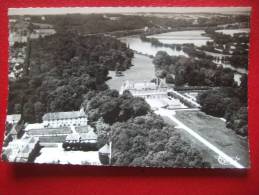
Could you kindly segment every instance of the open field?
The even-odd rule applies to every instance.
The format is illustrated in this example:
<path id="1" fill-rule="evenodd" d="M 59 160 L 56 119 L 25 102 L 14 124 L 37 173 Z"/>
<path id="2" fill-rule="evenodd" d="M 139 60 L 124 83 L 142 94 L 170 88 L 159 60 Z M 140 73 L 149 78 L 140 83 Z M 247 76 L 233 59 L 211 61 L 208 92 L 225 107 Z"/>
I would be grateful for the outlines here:
<path id="1" fill-rule="evenodd" d="M 225 122 L 218 118 L 207 115 L 200 111 L 176 111 L 175 117 L 187 126 L 200 135 L 206 139 L 211 143 L 220 149 L 225 153 L 235 159 L 245 167 L 249 167 L 249 160 L 248 145 L 247 138 L 243 138 L 239 136 L 232 130 L 225 127 Z"/>
<path id="2" fill-rule="evenodd" d="M 183 139 L 191 145 L 191 147 L 197 149 L 201 154 L 204 160 L 210 163 L 212 169 L 213 168 L 235 168 L 230 165 L 223 165 L 218 162 L 218 156 L 202 143 L 197 141 L 197 139 L 192 136 L 181 128 L 178 128 L 177 124 L 175 123 L 169 118 L 165 116 L 163 116 L 164 121 L 168 124 L 176 127 L 175 131 L 180 133 Z"/>

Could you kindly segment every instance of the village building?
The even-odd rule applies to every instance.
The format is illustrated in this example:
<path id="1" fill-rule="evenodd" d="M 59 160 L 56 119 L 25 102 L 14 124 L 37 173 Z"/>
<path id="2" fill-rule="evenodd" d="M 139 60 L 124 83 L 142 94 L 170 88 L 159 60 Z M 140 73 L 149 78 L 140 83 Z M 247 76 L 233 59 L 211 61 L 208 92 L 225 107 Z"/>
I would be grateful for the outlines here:
<path id="1" fill-rule="evenodd" d="M 29 41 L 31 39 L 36 39 L 41 38 L 52 35 L 56 33 L 55 28 L 54 30 L 53 25 L 40 23 L 31 23 L 29 16 L 23 19 L 25 20 L 19 20 L 14 23 L 14 25 L 9 26 L 9 42 L 10 46 L 12 46 L 16 43 L 25 43 Z"/>
<path id="2" fill-rule="evenodd" d="M 198 19 L 197 18 L 193 20 L 192 24 L 194 25 L 198 25 L 199 23 Z"/>
<path id="3" fill-rule="evenodd" d="M 6 136 L 9 136 L 13 139 L 18 139 L 22 133 L 23 132 L 21 127 L 20 129 L 17 125 L 16 125 L 12 125 L 12 127 L 8 135 Z"/>
<path id="4" fill-rule="evenodd" d="M 41 28 L 37 29 L 34 29 L 30 36 L 31 39 L 34 39 L 43 38 L 47 36 L 49 36 L 54 34 L 57 32 L 53 29 L 49 28 Z"/>
<path id="5" fill-rule="evenodd" d="M 28 37 L 30 33 L 28 29 L 29 29 L 29 22 L 22 20 L 18 20 L 12 25 L 11 26 L 9 22 L 9 45 L 12 46 L 16 43 L 26 43 L 28 41 Z"/>
<path id="6" fill-rule="evenodd" d="M 53 25 L 44 23 L 39 23 L 33 22 L 32 24 L 34 25 L 36 29 L 40 28 L 41 29 L 53 29 Z"/>
<path id="7" fill-rule="evenodd" d="M 119 16 L 115 16 L 103 15 L 103 17 L 110 20 L 115 21 L 119 20 L 121 18 Z"/>
<path id="8" fill-rule="evenodd" d="M 21 115 L 19 114 L 14 114 L 10 115 L 7 115 L 6 119 L 6 123 L 10 125 L 10 130 L 6 136 L 7 137 L 9 138 L 6 140 L 10 140 L 17 139 L 23 135 L 24 131 L 23 132 L 23 127 L 22 125 L 18 125 L 21 120 Z"/>
<path id="9" fill-rule="evenodd" d="M 147 26 L 144 27 L 144 32 L 147 32 L 149 29 L 149 27 Z"/>
<path id="10" fill-rule="evenodd" d="M 30 22 L 31 20 L 31 18 L 30 17 L 26 17 L 25 16 L 24 21 Z"/>
<path id="11" fill-rule="evenodd" d="M 9 35 L 9 42 L 10 46 L 13 46 L 16 42 L 19 43 L 26 43 L 28 41 L 28 37 L 27 34 L 23 34 L 15 32 L 10 32 Z"/>
<path id="12" fill-rule="evenodd" d="M 28 136 L 24 135 L 21 139 L 16 139 L 9 143 L 8 146 L 3 148 L 3 152 L 2 156 L 4 160 L 7 160 L 11 162 L 33 162 L 33 161 L 36 156 L 36 155 L 40 149 L 39 143 L 39 139 L 36 137 Z"/>
<path id="13" fill-rule="evenodd" d="M 11 115 L 7 115 L 6 119 L 6 123 L 7 122 L 11 124 L 17 124 L 21 119 L 21 114 L 13 114 Z"/>
<path id="14" fill-rule="evenodd" d="M 9 23 L 14 23 L 18 20 L 15 19 L 9 19 Z"/>

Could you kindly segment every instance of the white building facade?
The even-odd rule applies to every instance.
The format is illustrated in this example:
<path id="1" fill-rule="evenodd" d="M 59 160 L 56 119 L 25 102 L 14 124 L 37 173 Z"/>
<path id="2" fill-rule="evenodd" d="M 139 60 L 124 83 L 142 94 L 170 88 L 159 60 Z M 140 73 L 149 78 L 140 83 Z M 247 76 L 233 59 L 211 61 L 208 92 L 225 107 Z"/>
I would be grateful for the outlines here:
<path id="1" fill-rule="evenodd" d="M 80 111 L 64 112 L 46 113 L 43 117 L 43 126 L 46 128 L 54 128 L 65 127 L 76 126 L 74 127 L 81 126 L 87 126 L 88 120 L 87 121 L 87 116 L 83 110 L 82 108 Z"/>

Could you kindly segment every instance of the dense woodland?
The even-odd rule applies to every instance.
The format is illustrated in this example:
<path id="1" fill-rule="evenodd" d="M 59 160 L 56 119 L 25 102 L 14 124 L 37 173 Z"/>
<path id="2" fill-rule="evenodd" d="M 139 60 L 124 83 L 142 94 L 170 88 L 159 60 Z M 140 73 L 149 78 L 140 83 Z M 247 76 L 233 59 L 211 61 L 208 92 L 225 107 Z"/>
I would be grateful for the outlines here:
<path id="1" fill-rule="evenodd" d="M 228 59 L 233 67 L 248 69 L 248 51 L 249 39 L 247 35 L 243 34 L 234 34 L 234 36 L 226 35 L 222 33 L 215 32 L 215 28 L 211 30 L 205 30 L 206 34 L 212 38 L 214 42 L 210 42 L 205 46 L 198 48 L 191 44 L 183 44 L 182 47 L 184 52 L 188 54 L 189 57 L 179 56 L 170 56 L 165 52 L 161 51 L 157 53 L 153 61 L 159 77 L 166 78 L 166 83 L 174 83 L 176 87 L 188 85 L 189 86 L 206 86 L 217 87 L 203 93 L 198 96 L 198 102 L 200 103 L 202 111 L 208 114 L 219 117 L 224 117 L 226 120 L 226 126 L 234 130 L 238 135 L 247 136 L 247 97 L 247 75 L 243 73 L 240 86 L 237 86 L 234 80 L 234 72 L 230 69 L 219 66 L 212 62 L 212 58 L 206 55 L 203 50 L 214 52 L 218 52 L 214 47 L 218 47 L 222 49 L 224 54 L 229 54 L 231 46 L 234 48 L 233 52 Z M 161 45 L 173 48 L 181 48 L 177 45 L 162 44 L 158 40 L 147 38 L 143 35 L 141 40 L 150 42 L 154 45 Z"/>
<path id="2" fill-rule="evenodd" d="M 232 36 L 218 32 L 216 32 L 213 28 L 211 29 L 206 29 L 205 31 L 205 35 L 210 37 L 213 41 L 206 42 L 208 43 L 200 48 L 202 49 L 202 50 L 229 55 L 231 55 L 231 56 L 227 58 L 232 66 L 238 68 L 243 68 L 248 69 L 248 61 L 249 41 L 249 35 L 246 33 L 237 33 Z"/>
<path id="3" fill-rule="evenodd" d="M 30 16 L 32 23 L 43 23 L 52 24 L 57 31 L 58 32 L 64 32 L 64 27 L 70 30 L 76 31 L 81 34 L 96 33 L 109 32 L 114 31 L 139 29 L 141 28 L 148 27 L 156 31 L 159 29 L 166 29 L 171 28 L 171 30 L 178 30 L 190 28 L 201 28 L 214 27 L 218 25 L 222 25 L 227 24 L 231 27 L 235 28 L 235 23 L 247 23 L 249 20 L 249 16 L 243 15 L 216 15 L 204 14 L 203 16 L 198 14 L 197 17 L 197 22 L 194 23 L 194 19 L 190 18 L 188 15 L 182 14 L 172 14 L 171 17 L 157 17 L 153 15 L 148 14 L 143 16 L 140 12 L 139 15 L 105 14 L 78 14 L 56 15 L 46 15 L 44 20 L 42 20 L 41 16 Z M 11 16 L 11 18 L 19 18 L 19 16 Z"/>
<path id="4" fill-rule="evenodd" d="M 127 120 L 130 118 L 138 116 L 147 114 L 150 109 L 149 105 L 145 102 L 144 98 L 134 97 L 130 94 L 131 93 L 126 91 L 121 97 L 117 90 L 106 90 L 104 91 L 91 91 L 84 96 L 85 101 L 83 104 L 85 108 L 86 113 L 88 113 L 88 117 L 89 121 L 96 121 L 100 118 L 103 118 L 105 123 L 112 124 L 118 121 L 122 122 Z"/>
<path id="5" fill-rule="evenodd" d="M 117 40 L 110 37 L 96 36 L 81 37 L 73 33 L 66 33 L 62 34 L 58 34 L 41 39 L 36 40 L 31 42 L 29 59 L 24 67 L 24 74 L 22 78 L 14 81 L 10 81 L 9 106 L 8 113 L 22 113 L 23 119 L 27 122 L 39 122 L 42 116 L 45 112 L 62 111 L 78 110 L 83 102 L 83 95 L 90 90 L 101 90 L 107 88 L 105 81 L 107 80 L 108 70 L 116 70 L 114 69 L 125 70 L 131 66 L 131 59 L 133 56 L 133 52 L 127 48 L 125 44 Z"/>
<path id="6" fill-rule="evenodd" d="M 200 153 L 184 140 L 176 130 L 171 126 L 166 125 L 161 118 L 153 114 L 150 114 L 133 118 L 124 123 L 116 122 L 111 128 L 113 148 L 112 164 L 117 165 L 144 166 L 167 167 L 210 167 L 209 163 L 204 161 Z"/>
<path id="7" fill-rule="evenodd" d="M 218 87 L 201 94 L 198 99 L 203 111 L 208 114 L 219 117 L 224 117 L 226 120 L 226 126 L 234 130 L 238 135 L 247 136 L 247 97 L 247 74 L 242 75 L 240 87 L 234 81 L 234 72 L 230 69 L 219 66 L 212 62 L 212 58 L 206 55 L 202 50 L 207 50 L 215 53 L 215 44 L 222 47 L 222 49 L 224 44 L 226 46 L 222 53 L 229 54 L 230 46 L 235 44 L 235 48 L 232 54 L 228 59 L 233 67 L 243 68 L 248 69 L 248 48 L 249 38 L 243 34 L 235 34 L 234 37 L 215 32 L 215 30 L 206 30 L 206 34 L 207 32 L 216 43 L 210 42 L 205 46 L 201 47 L 200 50 L 191 44 L 183 44 L 182 46 L 173 44 L 164 44 L 153 38 L 149 38 L 142 36 L 142 41 L 147 41 L 156 46 L 165 46 L 178 49 L 182 47 L 184 52 L 188 54 L 189 57 L 179 56 L 170 56 L 165 52 L 160 51 L 156 55 L 153 61 L 159 76 L 166 79 L 166 83 L 174 83 L 176 87 L 187 85 L 192 86 L 205 86 Z"/>
<path id="8" fill-rule="evenodd" d="M 171 126 L 166 125 L 162 118 L 152 113 L 151 109 L 144 99 L 132 96 L 127 90 L 120 97 L 116 90 L 106 90 L 101 92 L 91 91 L 85 97 L 84 108 L 88 115 L 90 123 L 95 124 L 96 128 L 99 133 L 98 140 L 99 145 L 101 146 L 110 141 L 112 141 L 112 165 L 118 165 L 141 166 L 172 167 L 210 167 L 209 163 L 204 161 L 200 153 L 183 140 L 179 133 Z"/>
<path id="9" fill-rule="evenodd" d="M 35 41 L 31 43 L 30 59 L 28 71 L 21 79 L 10 82 L 9 109 L 9 113 L 22 113 L 23 119 L 27 122 L 39 122 L 44 112 L 78 110 L 82 104 L 85 110 L 88 115 L 90 124 L 95 124 L 98 134 L 98 147 L 102 146 L 109 141 L 113 141 L 113 151 L 112 164 L 117 165 L 179 167 L 210 167 L 210 164 L 204 161 L 200 153 L 181 138 L 180 134 L 176 132 L 174 128 L 165 124 L 162 119 L 152 113 L 148 104 L 141 98 L 134 97 L 127 91 L 120 97 L 117 91 L 107 89 L 106 83 L 108 70 L 112 70 L 119 69 L 124 70 L 131 65 L 132 51 L 127 48 L 126 45 L 114 39 L 100 36 L 82 37 L 77 37 L 74 33 L 64 35 L 60 34 Z M 100 132 L 100 125 L 102 129 Z"/>
<path id="10" fill-rule="evenodd" d="M 227 121 L 226 125 L 240 135 L 245 136 L 247 135 L 247 74 L 242 75 L 240 87 L 234 81 L 234 74 L 232 70 L 218 66 L 208 58 L 202 58 L 203 55 L 198 52 L 188 52 L 193 55 L 188 57 L 180 56 L 170 56 L 165 52 L 162 51 L 158 52 L 153 61 L 156 67 L 156 69 L 160 77 L 165 78 L 167 83 L 174 83 L 176 87 L 188 85 L 189 86 L 210 86 L 215 88 L 203 93 L 198 96 L 198 101 L 202 107 L 201 110 L 208 114 L 219 117 L 224 117 Z M 185 47 L 192 51 L 196 51 L 191 49 L 193 47 Z"/>
<path id="11" fill-rule="evenodd" d="M 73 29 L 73 31 L 76 31 L 81 34 L 104 33 L 116 31 L 124 31 L 138 29 L 144 29 L 145 27 L 149 27 L 158 28 L 162 26 L 166 26 L 169 25 L 179 27 L 186 25 L 192 25 L 192 22 L 187 20 L 181 19 L 157 18 L 159 17 L 148 16 L 144 17 L 140 15 L 132 15 L 110 14 L 69 14 L 67 15 L 59 15 L 53 16 L 49 15 L 44 17 L 46 18 L 43 22 L 40 17 L 35 16 L 31 17 L 31 22 L 42 23 L 46 23 L 54 25 L 54 26 L 58 33 L 64 31 L 64 27 L 68 29 Z"/>
<path id="12" fill-rule="evenodd" d="M 221 67 L 223 66 L 218 66 L 209 59 L 198 59 L 194 57 L 175 56 L 171 56 L 167 54 L 167 53 L 163 51 L 159 51 L 156 55 L 153 61 L 155 65 L 156 70 L 159 71 L 160 77 L 165 77 L 169 81 L 173 83 L 177 86 L 181 86 L 187 84 L 191 86 L 234 86 L 234 74 L 232 70 Z M 175 78 L 169 78 L 174 77 Z"/>
<path id="13" fill-rule="evenodd" d="M 247 99 L 247 75 L 243 75 L 240 86 L 236 87 L 223 87 L 215 89 L 207 90 L 209 91 L 203 93 L 198 96 L 198 101 L 202 107 L 202 111 L 208 114 L 219 117 L 224 117 L 226 120 L 226 126 L 234 130 L 238 134 L 243 136 L 247 135 L 248 122 Z"/>

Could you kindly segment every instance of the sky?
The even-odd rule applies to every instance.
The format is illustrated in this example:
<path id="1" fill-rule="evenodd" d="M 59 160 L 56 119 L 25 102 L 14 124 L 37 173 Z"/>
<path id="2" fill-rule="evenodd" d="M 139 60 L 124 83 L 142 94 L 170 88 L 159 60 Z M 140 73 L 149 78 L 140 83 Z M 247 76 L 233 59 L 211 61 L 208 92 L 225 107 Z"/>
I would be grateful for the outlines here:
<path id="1" fill-rule="evenodd" d="M 198 13 L 202 12 L 215 13 L 231 13 L 250 12 L 252 8 L 248 7 L 72 7 L 61 7 L 59 8 L 9 8 L 8 13 L 10 15 L 46 15 L 53 14 L 51 15 L 60 14 L 69 14 L 78 13 L 82 14 L 99 13 L 134 13 L 138 12 L 157 13 Z"/>

